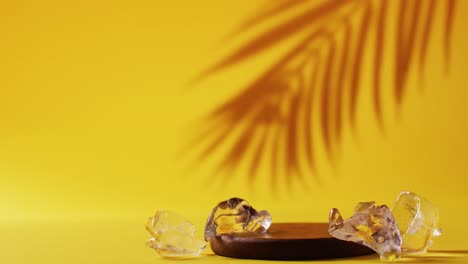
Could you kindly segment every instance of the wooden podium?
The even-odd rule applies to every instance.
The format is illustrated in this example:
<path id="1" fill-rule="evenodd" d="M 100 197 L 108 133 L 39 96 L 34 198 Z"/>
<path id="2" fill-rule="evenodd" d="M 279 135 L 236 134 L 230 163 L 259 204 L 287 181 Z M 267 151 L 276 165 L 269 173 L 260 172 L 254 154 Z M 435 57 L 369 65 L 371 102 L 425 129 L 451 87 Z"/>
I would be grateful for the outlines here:
<path id="1" fill-rule="evenodd" d="M 353 257 L 374 254 L 374 251 L 362 245 L 333 238 L 328 232 L 328 223 L 273 223 L 266 233 L 243 233 L 222 235 L 214 237 L 210 241 L 210 245 L 214 253 L 221 256 L 246 259 L 281 260 L 302 260 L 323 259 Z"/>

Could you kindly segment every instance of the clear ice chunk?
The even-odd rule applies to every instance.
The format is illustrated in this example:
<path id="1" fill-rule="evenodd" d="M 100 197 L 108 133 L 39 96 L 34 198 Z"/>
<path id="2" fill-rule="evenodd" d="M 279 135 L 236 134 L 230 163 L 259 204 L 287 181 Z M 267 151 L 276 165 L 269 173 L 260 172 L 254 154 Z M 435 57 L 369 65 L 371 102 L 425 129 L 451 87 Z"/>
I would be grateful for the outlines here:
<path id="1" fill-rule="evenodd" d="M 369 202 L 360 203 L 356 206 L 354 215 L 345 221 L 336 207 L 332 209 L 329 216 L 329 233 L 336 238 L 342 240 L 350 241 L 367 246 L 375 251 L 380 255 L 380 259 L 384 261 L 394 261 L 400 258 L 401 252 L 401 245 L 402 239 L 398 227 L 390 210 L 386 205 L 375 206 L 373 201 Z"/>
<path id="2" fill-rule="evenodd" d="M 179 258 L 187 258 L 199 256 L 206 246 L 206 242 L 195 237 L 195 229 L 194 225 L 183 217 L 172 211 L 160 210 L 152 217 L 147 222 L 146 228 L 152 236 L 147 242 L 147 246 L 148 246 L 154 249 L 163 257 Z"/>
<path id="3" fill-rule="evenodd" d="M 258 212 L 246 201 L 240 198 L 231 198 L 231 199 L 221 202 L 215 207 L 213 209 L 207 221 L 205 228 L 205 240 L 208 241 L 213 237 L 217 235 L 231 233 L 254 232 L 265 232 L 271 224 L 272 218 L 268 212 L 264 210 Z"/>
<path id="4" fill-rule="evenodd" d="M 412 192 L 401 192 L 398 197 L 392 209 L 392 212 L 397 222 L 403 240 L 402 245 L 402 253 L 415 254 L 426 253 L 427 249 L 432 243 L 432 238 L 441 235 L 442 231 L 438 226 L 439 216 L 439 210 L 427 200 Z"/>

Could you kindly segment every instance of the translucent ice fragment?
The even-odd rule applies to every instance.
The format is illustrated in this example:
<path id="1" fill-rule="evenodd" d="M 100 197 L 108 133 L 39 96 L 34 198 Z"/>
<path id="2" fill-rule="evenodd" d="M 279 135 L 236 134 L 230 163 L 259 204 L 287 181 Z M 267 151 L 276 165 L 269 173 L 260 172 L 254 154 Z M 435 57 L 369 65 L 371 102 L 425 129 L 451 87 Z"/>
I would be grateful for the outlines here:
<path id="1" fill-rule="evenodd" d="M 154 217 L 149 218 L 146 228 L 152 236 L 147 243 L 148 246 L 156 250 L 161 256 L 166 257 L 180 258 L 195 257 L 199 255 L 206 246 L 206 242 L 200 239 L 195 238 L 195 229 L 194 225 L 183 217 L 171 211 L 161 210 L 156 213 Z"/>
<path id="2" fill-rule="evenodd" d="M 432 238 L 441 235 L 442 230 L 438 227 L 439 215 L 439 210 L 433 205 L 425 199 L 412 192 L 402 192 L 398 197 L 392 209 L 392 212 L 397 222 L 403 240 L 402 245 L 402 253 L 425 253 L 427 249 L 432 243 Z"/>
<path id="3" fill-rule="evenodd" d="M 254 232 L 265 232 L 269 227 L 271 225 L 272 219 L 271 215 L 265 210 L 258 212 L 246 201 L 240 198 L 231 198 L 231 199 L 221 202 L 215 207 L 213 209 L 207 221 L 205 229 L 205 240 L 208 241 L 216 235 L 231 233 Z"/>
<path id="4" fill-rule="evenodd" d="M 329 218 L 329 233 L 334 237 L 343 240 L 350 241 L 367 246 L 377 252 L 380 256 L 381 260 L 386 261 L 395 261 L 401 256 L 401 237 L 394 218 L 389 208 L 385 205 L 375 206 L 373 201 L 372 202 L 359 203 L 356 207 L 354 215 L 345 221 L 336 207 L 331 210 Z"/>

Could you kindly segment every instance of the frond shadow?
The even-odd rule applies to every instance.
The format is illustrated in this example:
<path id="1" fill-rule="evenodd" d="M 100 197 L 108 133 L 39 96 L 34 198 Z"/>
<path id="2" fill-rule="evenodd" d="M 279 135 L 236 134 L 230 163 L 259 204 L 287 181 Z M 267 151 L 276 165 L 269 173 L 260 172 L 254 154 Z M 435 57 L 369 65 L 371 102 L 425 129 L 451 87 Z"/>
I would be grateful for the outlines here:
<path id="1" fill-rule="evenodd" d="M 372 103 L 378 125 L 383 128 L 382 103 L 382 77 L 383 65 L 393 62 L 393 91 L 395 106 L 400 107 L 403 101 L 411 65 L 417 62 L 420 75 L 424 71 L 431 33 L 434 28 L 438 7 L 444 10 L 444 27 L 443 44 L 447 65 L 450 54 L 450 44 L 456 0 L 439 1 L 433 0 L 391 1 L 385 0 L 328 0 L 307 7 L 297 15 L 283 21 L 253 39 L 200 74 L 196 80 L 201 80 L 239 63 L 292 37 L 301 34 L 305 36 L 279 60 L 273 64 L 260 76 L 238 94 L 216 108 L 201 122 L 206 125 L 203 133 L 192 141 L 189 149 L 198 149 L 197 163 L 215 154 L 229 138 L 233 142 L 222 156 L 217 171 L 232 171 L 242 163 L 247 165 L 249 183 L 256 180 L 260 162 L 264 162 L 269 168 L 272 189 L 276 189 L 281 179 L 287 184 L 296 181 L 306 184 L 306 176 L 314 175 L 317 180 L 315 149 L 321 143 L 333 163 L 334 153 L 338 150 L 347 122 L 350 129 L 355 129 L 358 98 L 360 93 L 363 59 L 370 45 L 374 45 L 372 57 Z M 235 34 L 240 34 L 291 9 L 303 6 L 312 0 L 282 0 L 272 4 L 243 24 Z M 391 16 L 397 16 L 395 36 L 388 30 Z M 390 39 L 395 39 L 395 50 L 390 51 L 387 44 Z M 394 61 L 386 62 L 384 53 L 393 53 Z M 314 133 L 318 128 L 321 132 L 320 142 L 315 142 Z M 397 9 L 390 9 L 389 4 L 397 4 Z"/>

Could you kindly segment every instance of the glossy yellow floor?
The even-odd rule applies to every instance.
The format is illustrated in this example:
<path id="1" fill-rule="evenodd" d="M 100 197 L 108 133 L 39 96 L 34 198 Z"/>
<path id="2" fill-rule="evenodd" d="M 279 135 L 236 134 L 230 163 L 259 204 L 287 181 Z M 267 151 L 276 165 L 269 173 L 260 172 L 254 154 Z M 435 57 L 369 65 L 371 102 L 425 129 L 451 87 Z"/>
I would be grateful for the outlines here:
<path id="1" fill-rule="evenodd" d="M 28 223 L 2 224 L 0 228 L 1 262 L 12 264 L 34 263 L 53 264 L 65 263 L 74 264 L 88 263 L 97 264 L 128 264 L 171 263 L 220 263 L 268 263 L 268 261 L 243 260 L 221 257 L 205 252 L 201 257 L 194 259 L 179 260 L 165 259 L 159 257 L 156 252 L 149 248 L 145 247 L 145 240 L 149 237 L 144 229 L 142 221 L 135 221 L 114 219 L 106 221 L 102 220 L 44 222 Z M 420 257 L 407 257 L 402 259 L 401 263 L 468 263 L 468 250 L 462 249 L 458 241 L 463 240 L 454 234 L 447 234 L 436 241 L 432 252 Z M 313 263 L 380 263 L 377 255 L 369 256 L 356 258 L 309 261 Z M 274 261 L 273 263 L 287 263 Z"/>

